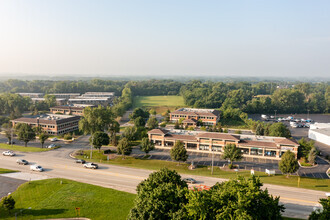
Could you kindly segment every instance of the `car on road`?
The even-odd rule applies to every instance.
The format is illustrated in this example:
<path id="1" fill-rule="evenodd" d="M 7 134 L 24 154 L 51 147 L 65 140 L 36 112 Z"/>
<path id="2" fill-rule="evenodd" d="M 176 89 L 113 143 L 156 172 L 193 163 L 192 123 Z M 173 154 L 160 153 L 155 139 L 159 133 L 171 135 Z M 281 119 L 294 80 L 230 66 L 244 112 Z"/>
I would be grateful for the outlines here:
<path id="1" fill-rule="evenodd" d="M 54 148 L 58 145 L 54 144 L 50 144 L 50 145 L 46 147 L 48 148 Z"/>
<path id="2" fill-rule="evenodd" d="M 84 164 L 86 161 L 82 159 L 77 159 L 76 158 L 75 163 L 79 163 Z"/>
<path id="3" fill-rule="evenodd" d="M 23 159 L 18 159 L 16 162 L 20 165 L 27 165 L 28 163 L 28 161 Z"/>
<path id="4" fill-rule="evenodd" d="M 45 170 L 42 168 L 42 166 L 35 164 L 30 166 L 30 170 L 35 171 L 41 172 Z"/>
<path id="5" fill-rule="evenodd" d="M 185 181 L 187 183 L 193 184 L 197 182 L 195 179 L 191 178 L 184 178 L 183 181 Z"/>
<path id="6" fill-rule="evenodd" d="M 4 151 L 2 154 L 5 156 L 15 156 L 15 153 L 13 151 L 9 150 L 8 151 Z"/>
<path id="7" fill-rule="evenodd" d="M 93 169 L 97 169 L 98 167 L 98 165 L 94 163 L 85 163 L 83 166 L 86 168 Z"/>
<path id="8" fill-rule="evenodd" d="M 54 142 L 58 141 L 58 139 L 57 138 L 53 138 L 49 141 Z"/>
<path id="9" fill-rule="evenodd" d="M 11 145 L 11 144 L 15 144 L 15 142 L 13 141 L 11 142 L 7 141 L 6 144 Z"/>

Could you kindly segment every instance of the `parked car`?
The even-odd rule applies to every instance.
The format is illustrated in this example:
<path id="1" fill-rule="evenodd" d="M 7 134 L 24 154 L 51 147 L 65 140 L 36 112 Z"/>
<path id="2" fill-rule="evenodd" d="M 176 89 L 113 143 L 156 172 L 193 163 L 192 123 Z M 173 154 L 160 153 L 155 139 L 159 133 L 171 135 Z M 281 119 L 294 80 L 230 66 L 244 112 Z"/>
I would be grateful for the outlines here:
<path id="1" fill-rule="evenodd" d="M 11 145 L 11 144 L 15 144 L 15 142 L 13 140 L 12 142 L 10 141 L 11 142 L 7 141 L 6 144 Z"/>
<path id="2" fill-rule="evenodd" d="M 4 151 L 2 154 L 5 156 L 15 156 L 15 153 L 13 151 L 9 150 L 8 151 Z"/>
<path id="3" fill-rule="evenodd" d="M 41 172 L 45 170 L 39 165 L 35 164 L 30 166 L 30 170 L 35 171 Z"/>
<path id="4" fill-rule="evenodd" d="M 94 163 L 85 163 L 83 166 L 86 168 L 93 169 L 97 169 L 98 167 L 98 165 Z"/>
<path id="5" fill-rule="evenodd" d="M 76 158 L 75 163 L 79 163 L 84 164 L 86 161 L 82 159 L 77 159 Z"/>
<path id="6" fill-rule="evenodd" d="M 49 141 L 54 142 L 58 141 L 59 140 L 55 137 L 56 138 L 53 138 Z"/>
<path id="7" fill-rule="evenodd" d="M 18 159 L 16 162 L 20 165 L 27 165 L 28 163 L 28 161 L 23 159 Z"/>
<path id="8" fill-rule="evenodd" d="M 184 178 L 183 181 L 186 181 L 184 182 L 192 184 L 196 183 L 196 180 L 192 178 Z"/>
<path id="9" fill-rule="evenodd" d="M 54 144 L 50 144 L 50 145 L 46 147 L 48 148 L 54 148 L 58 145 Z"/>

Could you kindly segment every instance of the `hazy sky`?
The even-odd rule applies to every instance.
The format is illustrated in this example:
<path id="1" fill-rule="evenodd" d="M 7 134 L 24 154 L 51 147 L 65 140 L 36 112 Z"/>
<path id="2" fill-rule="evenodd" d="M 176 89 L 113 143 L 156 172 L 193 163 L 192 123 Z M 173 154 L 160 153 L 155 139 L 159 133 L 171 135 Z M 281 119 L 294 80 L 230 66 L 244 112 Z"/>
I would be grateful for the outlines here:
<path id="1" fill-rule="evenodd" d="M 186 75 L 257 76 L 313 77 L 318 76 L 330 77 L 330 1 L 308 0 L 239 1 L 177 0 L 122 0 L 114 1 L 88 0 L 0 0 L 0 75 L 11 73 L 42 74 L 49 75 L 55 74 L 100 75 L 119 75 L 124 74 L 147 75 Z"/>

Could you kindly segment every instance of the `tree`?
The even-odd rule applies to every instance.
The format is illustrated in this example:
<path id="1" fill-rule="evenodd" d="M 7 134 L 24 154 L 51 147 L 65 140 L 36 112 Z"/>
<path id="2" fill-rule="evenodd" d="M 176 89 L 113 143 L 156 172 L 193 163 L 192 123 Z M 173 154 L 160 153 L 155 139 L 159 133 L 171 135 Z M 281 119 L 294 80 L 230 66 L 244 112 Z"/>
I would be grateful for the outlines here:
<path id="1" fill-rule="evenodd" d="M 144 119 L 140 116 L 134 119 L 134 125 L 137 127 L 144 127 L 145 125 L 146 124 Z"/>
<path id="2" fill-rule="evenodd" d="M 158 122 L 156 118 L 157 117 L 150 117 L 147 122 L 147 126 L 149 129 L 153 129 L 158 127 Z"/>
<path id="3" fill-rule="evenodd" d="M 25 147 L 27 147 L 27 143 L 32 140 L 34 140 L 36 135 L 32 128 L 27 124 L 20 123 L 16 125 L 15 129 L 19 140 L 23 141 L 25 143 Z"/>
<path id="4" fill-rule="evenodd" d="M 259 122 L 256 128 L 256 135 L 264 135 L 264 126 L 260 123 Z"/>
<path id="5" fill-rule="evenodd" d="M 180 141 L 176 141 L 176 142 L 172 148 L 171 147 L 170 153 L 171 159 L 175 161 L 178 161 L 180 165 L 180 161 L 186 162 L 184 161 L 186 161 L 188 157 L 187 152 L 184 146 L 184 143 Z"/>
<path id="6" fill-rule="evenodd" d="M 42 127 L 41 126 L 37 126 L 32 128 L 33 130 L 36 134 L 37 135 L 41 134 L 43 131 Z"/>
<path id="7" fill-rule="evenodd" d="M 314 165 L 315 164 L 316 154 L 317 156 L 317 151 L 315 147 L 313 147 L 310 151 L 308 155 L 308 159 L 309 163 L 313 164 Z"/>
<path id="8" fill-rule="evenodd" d="M 149 112 L 145 111 L 141 108 L 135 108 L 131 114 L 130 113 L 129 117 L 131 120 L 135 120 L 137 117 L 141 117 L 145 119 L 147 119 L 149 116 Z"/>
<path id="9" fill-rule="evenodd" d="M 129 220 L 138 219 L 174 219 L 174 216 L 177 216 L 182 210 L 182 205 L 187 202 L 185 195 L 188 191 L 187 184 L 182 180 L 180 175 L 176 171 L 167 169 L 168 168 L 162 168 L 160 171 L 154 172 L 150 174 L 148 178 L 140 183 L 137 187 L 137 196 L 134 203 L 134 207 L 130 211 L 128 218 Z"/>
<path id="10" fill-rule="evenodd" d="M 5 135 L 8 140 L 8 143 L 11 143 L 12 137 L 12 131 L 13 133 L 12 128 L 13 130 L 12 125 L 12 123 L 5 123 L 1 126 L 4 128 Z"/>
<path id="11" fill-rule="evenodd" d="M 310 215 L 308 219 L 311 220 L 326 220 L 330 219 L 330 197 L 326 198 L 328 199 L 322 198 L 319 201 L 319 202 L 322 206 L 322 210 L 316 209 L 318 210 L 313 211 Z"/>
<path id="12" fill-rule="evenodd" d="M 287 177 L 289 177 L 289 174 L 294 173 L 299 169 L 299 165 L 295 157 L 295 154 L 290 151 L 286 151 L 282 156 L 280 161 L 279 164 L 279 168 L 282 173 L 287 174 Z"/>
<path id="13" fill-rule="evenodd" d="M 288 138 L 291 137 L 291 133 L 289 129 L 288 130 L 287 126 L 282 123 L 273 123 L 269 128 L 269 135 L 271 136 L 280 137 L 284 137 Z"/>
<path id="14" fill-rule="evenodd" d="M 98 108 L 94 108 L 86 107 L 84 110 L 84 114 L 83 118 L 79 121 L 79 130 L 84 132 L 82 133 L 86 134 L 92 134 L 98 131 L 104 131 L 108 126 L 113 119 L 114 116 L 109 107 L 106 108 L 101 106 L 96 107 Z"/>
<path id="15" fill-rule="evenodd" d="M 180 125 L 178 119 L 175 123 L 174 128 L 175 129 L 180 129 Z"/>
<path id="16" fill-rule="evenodd" d="M 229 159 L 230 161 L 230 169 L 233 165 L 233 161 L 234 161 L 242 159 L 242 153 L 240 149 L 239 150 L 235 144 L 228 144 L 224 147 L 224 151 L 222 157 L 224 159 Z"/>
<path id="17" fill-rule="evenodd" d="M 150 109 L 149 113 L 151 114 L 149 115 L 156 115 L 156 113 L 155 109 Z"/>
<path id="18" fill-rule="evenodd" d="M 147 156 L 148 154 L 151 150 L 154 150 L 154 144 L 151 142 L 150 141 L 148 138 L 143 138 L 141 142 L 140 148 L 141 150 L 142 151 L 146 153 Z"/>
<path id="19" fill-rule="evenodd" d="M 95 148 L 99 150 L 100 153 L 100 148 L 104 145 L 108 145 L 109 143 L 109 137 L 107 133 L 103 132 L 95 132 L 92 137 L 92 144 L 94 147 Z"/>
<path id="20" fill-rule="evenodd" d="M 297 142 L 299 143 L 298 152 L 298 158 L 302 158 L 303 157 L 307 159 L 308 159 L 308 156 L 312 148 L 314 148 L 314 146 L 315 142 L 312 140 L 308 141 L 304 138 L 302 138 Z"/>
<path id="21" fill-rule="evenodd" d="M 284 210 L 284 206 L 279 204 L 279 197 L 274 197 L 268 193 L 268 190 L 261 189 L 262 184 L 259 178 L 253 176 L 248 179 L 241 177 L 220 183 L 216 183 L 209 191 L 203 190 L 205 191 L 190 190 L 187 194 L 188 203 L 184 205 L 184 211 L 187 215 L 186 219 L 246 219 L 253 220 L 276 219 L 282 219 L 281 214 Z"/>
<path id="22" fill-rule="evenodd" d="M 42 146 L 43 149 L 43 147 L 45 142 L 49 137 L 49 135 L 43 132 L 39 134 L 39 139 Z"/>
<path id="23" fill-rule="evenodd" d="M 15 208 L 15 200 L 11 197 L 13 196 L 8 195 L 10 196 L 3 197 L 1 201 L 1 206 L 9 212 Z"/>
<path id="24" fill-rule="evenodd" d="M 137 128 L 134 126 L 129 126 L 127 127 L 126 127 L 122 135 L 122 136 L 127 138 L 128 141 L 132 141 L 136 139 L 137 132 Z"/>
<path id="25" fill-rule="evenodd" d="M 44 97 L 45 99 L 45 103 L 47 104 L 48 108 L 51 107 L 52 107 L 56 105 L 56 97 L 53 95 L 46 94 Z"/>
<path id="26" fill-rule="evenodd" d="M 122 155 L 125 159 L 125 155 L 129 155 L 132 151 L 132 147 L 131 147 L 129 142 L 127 138 L 125 137 L 121 139 L 118 144 L 117 149 L 117 153 Z"/>
<path id="27" fill-rule="evenodd" d="M 120 131 L 120 125 L 117 121 L 113 119 L 114 120 L 111 120 L 108 126 L 108 130 L 110 134 L 109 136 L 110 138 L 110 142 L 113 146 L 117 146 L 117 138 L 116 133 Z"/>

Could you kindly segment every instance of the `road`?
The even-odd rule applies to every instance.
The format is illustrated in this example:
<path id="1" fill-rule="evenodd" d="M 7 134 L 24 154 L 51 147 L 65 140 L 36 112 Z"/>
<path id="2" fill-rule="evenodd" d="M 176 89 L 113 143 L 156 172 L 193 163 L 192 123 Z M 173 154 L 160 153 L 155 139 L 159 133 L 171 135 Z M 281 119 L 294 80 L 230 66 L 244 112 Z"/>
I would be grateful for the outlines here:
<path id="1" fill-rule="evenodd" d="M 81 182 L 102 186 L 128 192 L 135 193 L 136 186 L 143 180 L 147 178 L 152 171 L 148 170 L 139 169 L 110 165 L 99 164 L 100 166 L 98 170 L 94 170 L 84 169 L 81 164 L 75 164 L 72 158 L 68 157 L 70 153 L 78 149 L 84 149 L 88 148 L 87 141 L 89 137 L 82 137 L 75 142 L 69 145 L 65 145 L 61 148 L 47 152 L 29 153 L 19 153 L 18 151 L 16 157 L 10 157 L 0 156 L 0 167 L 3 168 L 12 169 L 30 173 L 29 166 L 16 165 L 15 161 L 19 158 L 24 158 L 33 164 L 37 163 L 41 165 L 45 168 L 45 172 L 41 173 L 40 174 L 56 178 L 65 178 Z M 285 215 L 290 217 L 303 218 L 307 218 L 314 206 L 318 205 L 318 200 L 325 197 L 325 192 L 311 190 L 265 184 L 263 187 L 268 189 L 271 194 L 275 196 L 281 196 L 280 201 L 285 205 L 286 209 Z M 227 180 L 217 178 L 187 175 L 181 175 L 184 177 L 191 177 L 197 180 L 199 185 L 200 184 L 211 186 L 218 182 L 225 181 Z"/>

